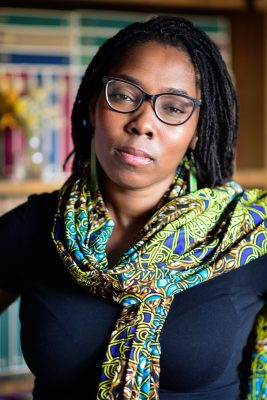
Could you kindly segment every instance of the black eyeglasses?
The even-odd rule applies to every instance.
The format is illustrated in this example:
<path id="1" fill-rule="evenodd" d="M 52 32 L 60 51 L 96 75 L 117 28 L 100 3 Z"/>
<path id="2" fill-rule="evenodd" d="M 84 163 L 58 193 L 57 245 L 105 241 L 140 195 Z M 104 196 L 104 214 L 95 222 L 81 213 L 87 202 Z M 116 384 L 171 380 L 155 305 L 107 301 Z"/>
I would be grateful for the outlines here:
<path id="1" fill-rule="evenodd" d="M 199 99 L 195 99 L 189 96 L 181 94 L 164 93 L 153 95 L 147 93 L 137 85 L 123 79 L 105 76 L 101 79 L 105 86 L 105 99 L 112 110 L 122 113 L 129 113 L 138 109 L 146 99 L 147 100 L 151 101 L 153 109 L 158 119 L 164 123 L 170 125 L 181 125 L 188 121 L 196 108 L 200 106 L 202 101 Z"/>

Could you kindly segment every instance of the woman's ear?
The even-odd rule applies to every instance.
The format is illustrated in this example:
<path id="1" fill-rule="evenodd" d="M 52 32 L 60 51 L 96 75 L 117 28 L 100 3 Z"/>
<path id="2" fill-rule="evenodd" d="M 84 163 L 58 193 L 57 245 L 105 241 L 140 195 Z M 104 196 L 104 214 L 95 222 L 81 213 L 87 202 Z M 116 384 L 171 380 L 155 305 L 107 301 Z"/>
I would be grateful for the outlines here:
<path id="1" fill-rule="evenodd" d="M 191 140 L 190 145 L 189 143 L 189 147 L 191 150 L 195 150 L 198 139 L 197 133 L 196 132 Z"/>

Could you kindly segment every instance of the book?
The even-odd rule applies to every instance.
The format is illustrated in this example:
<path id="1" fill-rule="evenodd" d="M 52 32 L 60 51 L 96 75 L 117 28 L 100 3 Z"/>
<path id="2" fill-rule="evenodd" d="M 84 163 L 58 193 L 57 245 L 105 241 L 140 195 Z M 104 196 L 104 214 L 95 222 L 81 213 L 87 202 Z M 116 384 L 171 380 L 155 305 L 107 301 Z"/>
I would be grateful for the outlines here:
<path id="1" fill-rule="evenodd" d="M 20 302 L 18 300 L 10 306 L 1 316 L 0 321 L 0 377 L 7 375 L 11 373 L 24 373 L 29 371 L 24 360 L 22 353 L 20 342 L 20 333 L 19 310 L 19 306 Z"/>
<path id="2" fill-rule="evenodd" d="M 0 24 L 5 25 L 21 25 L 29 27 L 33 27 L 34 26 L 38 28 L 41 26 L 50 27 L 60 27 L 64 26 L 65 27 L 70 25 L 70 21 L 68 15 L 68 14 L 61 12 L 56 15 L 56 12 L 48 11 L 40 10 L 42 11 L 35 10 L 31 10 L 29 13 L 21 10 L 17 10 L 11 11 L 7 10 L 3 10 L 0 14 Z"/>

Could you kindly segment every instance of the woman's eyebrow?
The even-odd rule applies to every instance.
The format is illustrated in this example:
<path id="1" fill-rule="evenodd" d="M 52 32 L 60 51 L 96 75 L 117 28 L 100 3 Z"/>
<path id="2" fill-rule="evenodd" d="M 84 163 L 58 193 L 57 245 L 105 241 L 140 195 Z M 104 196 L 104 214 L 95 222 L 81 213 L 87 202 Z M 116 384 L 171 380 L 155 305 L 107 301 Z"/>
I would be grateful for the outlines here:
<path id="1" fill-rule="evenodd" d="M 187 91 L 183 90 L 185 89 L 169 88 L 165 88 L 158 94 L 163 93 L 168 93 L 180 95 L 188 95 Z M 141 87 L 141 88 L 143 87 L 143 83 L 137 79 L 130 76 L 126 74 L 119 74 L 117 77 L 128 81 L 137 85 Z"/>
<path id="2" fill-rule="evenodd" d="M 182 89 L 169 88 L 165 88 L 164 91 L 166 93 L 168 93 L 180 95 L 188 95 L 188 92 Z"/>
<path id="3" fill-rule="evenodd" d="M 139 86 L 142 86 L 142 82 L 133 77 L 126 74 L 120 74 L 116 77 L 122 79 L 123 79 L 130 82 L 131 83 L 133 83 Z"/>

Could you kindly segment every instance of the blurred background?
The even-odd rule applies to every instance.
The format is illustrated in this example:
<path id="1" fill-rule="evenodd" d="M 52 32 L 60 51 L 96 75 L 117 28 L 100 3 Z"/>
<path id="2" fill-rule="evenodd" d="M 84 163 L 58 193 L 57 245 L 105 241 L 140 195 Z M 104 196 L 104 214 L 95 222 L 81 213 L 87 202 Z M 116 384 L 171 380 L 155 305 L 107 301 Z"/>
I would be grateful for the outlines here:
<path id="1" fill-rule="evenodd" d="M 131 22 L 146 19 L 151 15 L 172 14 L 185 16 L 209 34 L 218 46 L 236 84 L 241 110 L 239 136 L 237 150 L 235 179 L 245 187 L 258 187 L 267 188 L 267 0 L 53 0 L 25 1 L 1 0 L 0 11 L 0 215 L 25 200 L 31 194 L 58 189 L 70 172 L 71 160 L 63 173 L 62 166 L 66 157 L 72 150 L 70 123 L 72 104 L 83 72 L 98 48 L 106 39 Z M 23 359 L 19 343 L 18 302 L 0 318 L 0 399 L 32 399 L 30 395 L 33 377 L 29 373 Z"/>

